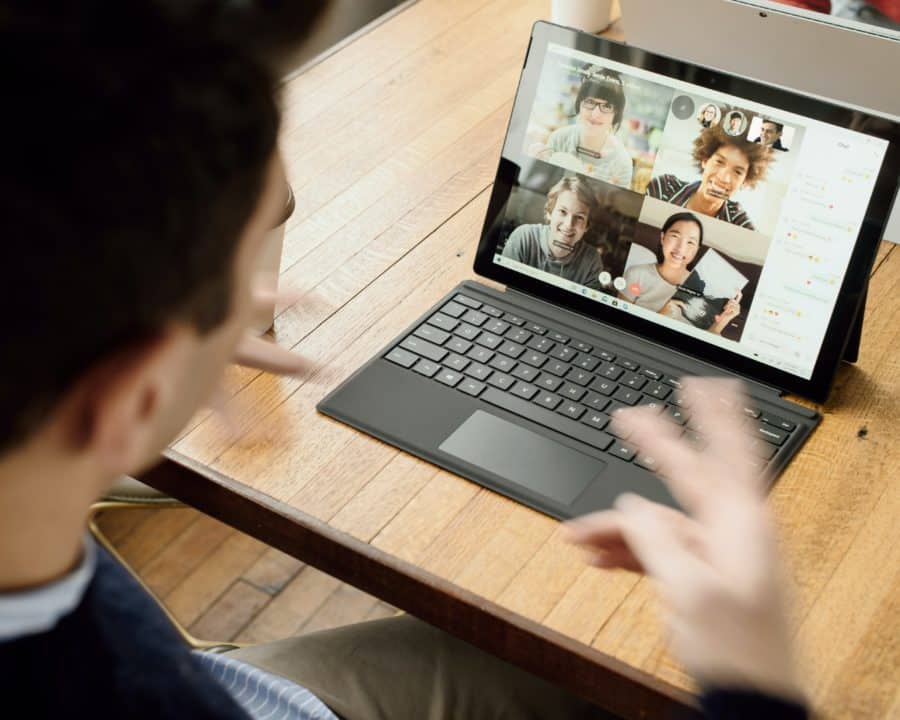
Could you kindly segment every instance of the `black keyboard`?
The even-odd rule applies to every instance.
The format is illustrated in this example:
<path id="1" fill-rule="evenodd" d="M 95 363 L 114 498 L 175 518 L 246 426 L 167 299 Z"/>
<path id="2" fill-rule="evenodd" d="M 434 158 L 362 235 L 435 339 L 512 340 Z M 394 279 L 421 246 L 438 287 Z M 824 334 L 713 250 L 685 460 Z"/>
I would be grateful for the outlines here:
<path id="1" fill-rule="evenodd" d="M 689 409 L 683 406 L 677 392 L 681 385 L 679 378 L 607 349 L 464 295 L 457 294 L 384 355 L 385 359 L 406 369 L 584 443 L 627 462 L 632 462 L 652 472 L 658 467 L 656 459 L 638 452 L 609 424 L 613 413 L 637 405 L 652 407 L 683 429 L 683 434 L 694 446 L 703 448 L 703 428 L 691 420 Z M 796 423 L 751 406 L 743 408 L 746 429 L 753 437 L 754 467 L 762 472 L 795 430 Z"/>

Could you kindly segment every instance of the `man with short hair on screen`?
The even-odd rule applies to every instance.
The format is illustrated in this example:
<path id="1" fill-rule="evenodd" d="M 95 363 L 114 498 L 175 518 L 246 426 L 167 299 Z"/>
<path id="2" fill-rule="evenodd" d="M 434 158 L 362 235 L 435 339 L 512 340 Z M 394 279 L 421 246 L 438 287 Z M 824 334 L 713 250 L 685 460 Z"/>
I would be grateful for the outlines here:
<path id="1" fill-rule="evenodd" d="M 510 235 L 502 251 L 502 256 L 589 288 L 600 289 L 599 274 L 605 269 L 599 249 L 584 241 L 591 229 L 599 209 L 599 203 L 595 191 L 583 178 L 576 176 L 567 176 L 558 181 L 548 192 L 544 208 L 544 223 L 526 224 L 519 225 Z"/>
<path id="2" fill-rule="evenodd" d="M 788 148 L 784 147 L 782 143 L 783 129 L 783 124 L 770 120 L 763 120 L 760 127 L 759 136 L 755 142 L 775 150 L 787 152 Z"/>

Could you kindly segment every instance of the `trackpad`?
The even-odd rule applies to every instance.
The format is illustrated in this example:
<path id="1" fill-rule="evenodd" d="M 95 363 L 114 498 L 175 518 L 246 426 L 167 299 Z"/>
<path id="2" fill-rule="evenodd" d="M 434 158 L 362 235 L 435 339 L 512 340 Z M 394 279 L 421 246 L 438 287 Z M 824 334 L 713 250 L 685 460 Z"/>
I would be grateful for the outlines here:
<path id="1" fill-rule="evenodd" d="M 607 465 L 603 462 L 484 411 L 477 410 L 440 445 L 439 449 L 464 461 L 565 505 L 571 504 Z"/>

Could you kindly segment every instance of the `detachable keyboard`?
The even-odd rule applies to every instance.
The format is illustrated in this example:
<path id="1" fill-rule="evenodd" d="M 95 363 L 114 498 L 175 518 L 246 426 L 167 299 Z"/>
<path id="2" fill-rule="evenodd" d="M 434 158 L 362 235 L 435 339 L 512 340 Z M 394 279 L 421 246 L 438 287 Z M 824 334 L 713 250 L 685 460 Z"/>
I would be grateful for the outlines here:
<path id="1" fill-rule="evenodd" d="M 624 408 L 640 405 L 654 408 L 672 422 L 682 427 L 684 436 L 697 447 L 703 447 L 703 427 L 694 421 L 676 392 L 681 385 L 678 375 L 665 373 L 631 358 L 537 322 L 528 317 L 505 311 L 465 294 L 456 294 L 383 355 L 387 361 L 413 372 L 591 446 L 603 452 L 651 471 L 657 469 L 657 459 L 637 452 L 610 423 L 612 414 Z M 745 429 L 753 437 L 754 467 L 762 473 L 798 427 L 794 422 L 756 407 L 745 406 Z"/>

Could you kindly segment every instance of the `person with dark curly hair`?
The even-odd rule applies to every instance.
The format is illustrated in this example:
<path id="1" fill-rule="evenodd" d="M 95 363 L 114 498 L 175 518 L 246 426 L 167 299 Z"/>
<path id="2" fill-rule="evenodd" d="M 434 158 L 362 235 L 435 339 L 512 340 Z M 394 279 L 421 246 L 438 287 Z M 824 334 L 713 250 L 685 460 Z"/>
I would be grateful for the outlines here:
<path id="1" fill-rule="evenodd" d="M 671 174 L 664 174 L 653 179 L 648 186 L 647 195 L 685 208 L 699 214 L 710 216 L 752 230 L 756 229 L 747 213 L 739 203 L 730 199 L 732 195 L 744 187 L 752 188 L 765 179 L 773 154 L 769 147 L 748 141 L 740 137 L 731 137 L 719 126 L 713 126 L 702 131 L 695 140 L 692 157 L 701 173 L 700 181 L 687 182 Z"/>

